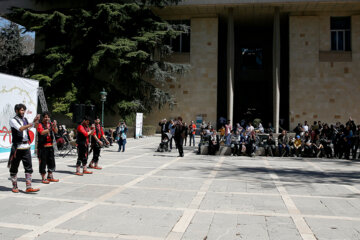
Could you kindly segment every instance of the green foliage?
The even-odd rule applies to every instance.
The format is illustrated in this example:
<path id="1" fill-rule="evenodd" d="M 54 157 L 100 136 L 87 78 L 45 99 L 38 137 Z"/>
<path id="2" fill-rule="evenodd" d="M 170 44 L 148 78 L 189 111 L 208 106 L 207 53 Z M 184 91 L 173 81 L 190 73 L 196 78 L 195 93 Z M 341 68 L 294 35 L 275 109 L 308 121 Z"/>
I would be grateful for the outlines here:
<path id="1" fill-rule="evenodd" d="M 166 79 L 176 80 L 176 74 L 182 74 L 189 69 L 189 65 L 176 64 L 165 62 L 166 57 L 172 53 L 171 48 L 166 43 L 169 38 L 173 38 L 188 30 L 181 26 L 169 24 L 153 14 L 151 7 L 161 7 L 171 4 L 176 4 L 180 0 L 142 0 L 132 1 L 122 0 L 112 1 L 87 1 L 86 7 L 73 9 L 60 9 L 50 12 L 37 12 L 29 10 L 14 8 L 8 17 L 16 19 L 30 30 L 35 30 L 40 37 L 44 39 L 45 49 L 41 52 L 32 56 L 34 63 L 28 76 L 39 80 L 44 89 L 49 102 L 55 112 L 69 113 L 70 105 L 77 102 L 91 101 L 100 109 L 99 93 L 104 87 L 108 93 L 107 101 L 105 105 L 108 110 L 119 113 L 125 118 L 137 111 L 148 112 L 154 107 L 161 107 L 167 104 L 171 106 L 174 102 L 173 97 L 158 87 L 164 85 Z"/>
<path id="2" fill-rule="evenodd" d="M 73 114 L 70 111 L 70 107 L 76 100 L 76 96 L 77 90 L 74 85 L 71 86 L 73 87 L 70 91 L 66 92 L 64 97 L 60 97 L 56 99 L 58 101 L 54 101 L 52 106 L 54 114 L 55 113 L 65 113 L 71 119 Z"/>
<path id="3" fill-rule="evenodd" d="M 19 59 L 22 55 L 23 48 L 24 48 L 21 42 L 21 30 L 18 25 L 14 23 L 11 23 L 0 29 L 0 72 L 17 75 L 21 75 L 22 69 L 19 63 L 20 63 Z"/>

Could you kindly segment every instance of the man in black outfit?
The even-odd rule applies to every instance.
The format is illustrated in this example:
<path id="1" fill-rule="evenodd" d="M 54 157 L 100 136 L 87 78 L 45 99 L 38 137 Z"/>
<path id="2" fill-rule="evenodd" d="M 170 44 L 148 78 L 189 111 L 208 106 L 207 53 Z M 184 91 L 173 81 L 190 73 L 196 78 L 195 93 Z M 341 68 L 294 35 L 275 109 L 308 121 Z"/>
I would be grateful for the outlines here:
<path id="1" fill-rule="evenodd" d="M 39 114 L 34 118 L 33 123 L 29 123 L 27 119 L 24 115 L 27 108 L 24 104 L 16 104 L 14 109 L 16 113 L 16 116 L 10 120 L 9 124 L 11 128 L 12 136 L 12 146 L 10 156 L 9 155 L 8 167 L 10 170 L 10 177 L 13 185 L 12 192 L 18 193 L 19 191 L 17 184 L 17 177 L 18 169 L 20 162 L 22 162 L 25 170 L 26 191 L 27 193 L 36 192 L 40 190 L 39 188 L 34 189 L 31 185 L 32 179 L 32 175 L 33 171 L 30 147 L 31 139 L 29 128 L 37 127 L 40 116 Z"/>
<path id="2" fill-rule="evenodd" d="M 175 123 L 175 135 L 174 137 L 177 148 L 179 152 L 179 156 L 182 157 L 184 157 L 183 148 L 183 142 L 185 135 L 185 127 L 182 122 L 182 118 L 180 117 L 179 116 L 177 120 Z"/>

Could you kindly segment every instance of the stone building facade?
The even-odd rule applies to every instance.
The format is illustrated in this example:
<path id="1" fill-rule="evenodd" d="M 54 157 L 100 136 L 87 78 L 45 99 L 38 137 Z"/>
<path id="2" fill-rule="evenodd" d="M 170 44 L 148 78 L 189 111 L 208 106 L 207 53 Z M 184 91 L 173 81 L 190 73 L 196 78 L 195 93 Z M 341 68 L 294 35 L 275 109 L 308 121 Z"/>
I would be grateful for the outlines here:
<path id="1" fill-rule="evenodd" d="M 352 15 L 344 13 L 335 15 L 345 16 L 350 16 L 351 22 L 351 51 L 331 51 L 330 24 L 330 19 L 333 15 L 321 14 L 314 16 L 290 16 L 290 55 L 290 114 L 289 114 L 291 126 L 297 123 L 306 120 L 321 120 L 332 123 L 339 121 L 345 123 L 351 115 L 358 123 L 360 120 L 360 106 L 359 108 L 360 96 L 358 93 L 360 90 L 360 15 Z"/>
<path id="2" fill-rule="evenodd" d="M 188 59 L 193 68 L 188 74 L 181 77 L 177 85 L 170 84 L 169 88 L 178 101 L 178 106 L 171 110 L 165 109 L 151 113 L 144 121 L 154 125 L 159 119 L 175 117 L 181 115 L 188 121 L 200 116 L 207 121 L 215 122 L 222 116 L 237 122 L 246 117 L 243 113 L 256 109 L 251 117 L 273 122 L 276 128 L 292 129 L 299 123 L 316 121 L 320 120 L 327 123 L 346 122 L 350 116 L 356 121 L 360 122 L 360 109 L 357 104 L 359 100 L 360 62 L 359 56 L 360 44 L 360 1 L 292 1 L 285 3 L 281 1 L 226 1 L 194 1 L 188 0 L 179 5 L 155 11 L 160 15 L 169 19 L 189 19 L 191 23 L 191 48 Z M 333 49 L 332 44 L 342 44 L 339 39 L 332 38 L 331 22 L 343 18 L 350 19 L 350 49 Z M 244 68 L 244 61 L 239 57 L 244 49 L 260 49 L 264 62 L 261 70 Z M 344 39 L 349 36 L 337 28 Z M 245 93 L 249 91 L 258 96 L 254 98 Z M 262 103 L 267 109 L 259 109 Z M 258 38 L 268 39 L 262 42 Z M 178 57 L 174 53 L 174 62 Z M 269 44 L 263 43 L 268 40 Z"/>

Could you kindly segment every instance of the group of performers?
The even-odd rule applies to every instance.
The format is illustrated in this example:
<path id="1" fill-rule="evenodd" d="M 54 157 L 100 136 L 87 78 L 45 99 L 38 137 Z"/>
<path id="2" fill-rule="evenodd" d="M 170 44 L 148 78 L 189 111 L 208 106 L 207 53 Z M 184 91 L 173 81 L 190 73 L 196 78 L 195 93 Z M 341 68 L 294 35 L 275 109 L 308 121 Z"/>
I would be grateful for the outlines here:
<path id="1" fill-rule="evenodd" d="M 10 119 L 10 124 L 12 135 L 12 145 L 8 165 L 10 172 L 10 176 L 12 183 L 12 192 L 17 193 L 19 192 L 17 181 L 17 175 L 20 162 L 22 162 L 25 170 L 26 189 L 26 193 L 37 192 L 41 189 L 32 187 L 32 175 L 33 171 L 30 147 L 31 139 L 29 128 L 36 127 L 38 136 L 37 153 L 39 160 L 39 169 L 42 179 L 42 183 L 47 184 L 51 182 L 58 182 L 59 180 L 54 178 L 53 174 L 56 168 L 55 158 L 53 145 L 54 141 L 54 136 L 58 131 L 56 119 L 51 123 L 49 112 L 43 112 L 41 118 L 38 114 L 30 124 L 28 120 L 24 115 L 26 110 L 25 104 L 16 104 L 14 109 L 16 114 L 14 118 Z M 107 145 L 109 143 L 104 134 L 103 128 L 100 124 L 100 120 L 98 117 L 90 127 L 90 119 L 86 116 L 77 128 L 77 135 L 76 139 L 78 151 L 78 156 L 75 175 L 81 176 L 84 174 L 93 174 L 87 168 L 91 168 L 100 170 L 101 168 L 98 164 L 101 148 L 104 141 Z M 90 145 L 93 152 L 93 158 L 89 165 L 87 166 Z M 83 170 L 81 171 L 81 166 Z M 47 176 L 46 174 L 47 167 Z"/>

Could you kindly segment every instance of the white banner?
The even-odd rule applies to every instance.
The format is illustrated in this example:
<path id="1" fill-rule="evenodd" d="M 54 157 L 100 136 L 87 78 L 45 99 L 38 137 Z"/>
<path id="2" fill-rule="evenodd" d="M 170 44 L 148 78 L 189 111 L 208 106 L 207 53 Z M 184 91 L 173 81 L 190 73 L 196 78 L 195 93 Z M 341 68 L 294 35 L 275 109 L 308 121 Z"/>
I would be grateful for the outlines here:
<path id="1" fill-rule="evenodd" d="M 39 82 L 34 80 L 27 79 L 13 76 L 0 73 L 0 159 L 8 159 L 9 157 L 12 142 L 11 129 L 9 125 L 9 120 L 15 116 L 14 106 L 17 104 L 22 103 L 26 105 L 27 109 L 25 115 L 29 122 L 32 122 L 37 112 L 37 90 L 39 86 Z M 31 151 L 34 155 L 35 145 L 35 139 L 36 129 L 31 127 L 30 132 L 30 138 L 33 140 L 31 144 Z"/>
<path id="2" fill-rule="evenodd" d="M 136 113 L 136 122 L 135 137 L 137 138 L 142 137 L 143 120 L 143 113 Z"/>

